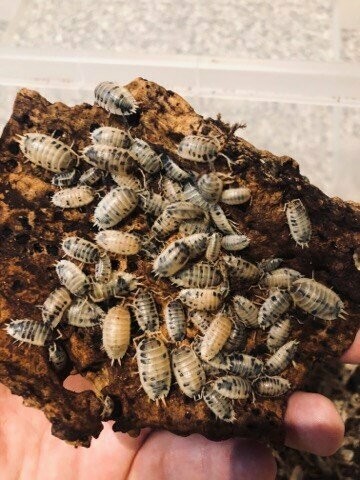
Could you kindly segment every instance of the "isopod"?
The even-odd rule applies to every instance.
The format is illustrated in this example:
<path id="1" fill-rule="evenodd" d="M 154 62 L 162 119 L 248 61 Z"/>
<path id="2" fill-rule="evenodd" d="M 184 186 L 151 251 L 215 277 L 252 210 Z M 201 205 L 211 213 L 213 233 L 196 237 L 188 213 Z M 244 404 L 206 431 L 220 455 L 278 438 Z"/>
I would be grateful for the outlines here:
<path id="1" fill-rule="evenodd" d="M 164 316 L 167 329 L 170 338 L 173 342 L 177 342 L 183 340 L 186 334 L 186 318 L 184 308 L 182 304 L 177 300 L 173 300 L 168 303 L 165 308 L 164 312 Z"/>
<path id="2" fill-rule="evenodd" d="M 123 188 L 128 188 L 138 193 L 138 192 L 142 191 L 142 186 L 139 179 L 137 177 L 124 173 L 112 173 L 111 176 L 117 185 Z"/>
<path id="3" fill-rule="evenodd" d="M 239 205 L 245 203 L 250 199 L 251 195 L 251 193 L 249 189 L 245 187 L 241 187 L 237 188 L 231 188 L 223 190 L 220 200 L 221 202 L 226 204 L 229 205 Z"/>
<path id="4" fill-rule="evenodd" d="M 174 161 L 167 155 L 163 155 L 162 157 L 163 169 L 165 173 L 166 176 L 173 180 L 181 183 L 185 182 L 191 178 L 191 174 L 188 172 L 184 170 Z"/>
<path id="5" fill-rule="evenodd" d="M 68 308 L 71 303 L 71 298 L 68 291 L 63 286 L 51 292 L 47 298 L 42 306 L 42 319 L 44 323 L 52 328 L 54 328 L 58 325 L 62 318 L 66 309 Z"/>
<path id="6" fill-rule="evenodd" d="M 184 201 L 186 201 L 190 202 L 206 211 L 209 209 L 209 204 L 204 198 L 199 191 L 192 183 L 189 182 L 185 184 L 183 192 L 183 197 Z"/>
<path id="7" fill-rule="evenodd" d="M 77 296 L 84 295 L 88 289 L 90 285 L 89 279 L 81 269 L 76 265 L 70 261 L 66 260 L 60 260 L 56 265 L 56 272 L 58 276 L 60 283 L 66 287 L 71 293 Z"/>
<path id="8" fill-rule="evenodd" d="M 206 259 L 210 262 L 212 263 L 216 262 L 219 256 L 221 247 L 222 237 L 220 233 L 216 232 L 215 231 L 208 239 L 208 243 L 207 248 L 205 254 Z"/>
<path id="9" fill-rule="evenodd" d="M 126 173 L 129 168 L 134 164 L 133 159 L 128 150 L 126 149 L 99 144 L 89 145 L 83 149 L 83 159 L 89 164 L 98 169 L 113 173 Z"/>
<path id="10" fill-rule="evenodd" d="M 217 286 L 222 282 L 222 276 L 220 270 L 206 263 L 201 262 L 195 264 L 190 267 L 182 270 L 169 278 L 175 284 L 180 287 L 187 288 L 205 288 Z"/>
<path id="11" fill-rule="evenodd" d="M 232 405 L 231 400 L 225 397 L 215 390 L 211 384 L 204 387 L 202 393 L 202 397 L 206 404 L 216 417 L 226 422 L 233 423 L 236 419 L 235 413 Z"/>
<path id="12" fill-rule="evenodd" d="M 228 352 L 241 351 L 245 347 L 247 339 L 247 333 L 244 325 L 240 323 L 235 323 L 232 327 L 230 334 L 226 342 L 223 347 L 223 352 Z"/>
<path id="13" fill-rule="evenodd" d="M 135 138 L 129 150 L 132 156 L 138 163 L 142 169 L 149 173 L 155 173 L 159 171 L 162 167 L 162 162 L 160 156 L 143 140 Z"/>
<path id="14" fill-rule="evenodd" d="M 219 202 L 223 188 L 223 182 L 219 176 L 215 172 L 211 172 L 201 175 L 197 182 L 197 184 L 199 191 L 205 200 L 211 204 Z"/>
<path id="15" fill-rule="evenodd" d="M 25 318 L 25 319 L 12 320 L 9 324 L 6 325 L 5 330 L 7 333 L 21 343 L 25 342 L 31 344 L 38 346 L 47 346 L 52 339 L 52 332 L 51 328 L 43 323 L 33 321 L 33 320 Z"/>
<path id="16" fill-rule="evenodd" d="M 49 356 L 49 360 L 52 364 L 54 367 L 56 371 L 60 371 L 64 370 L 68 362 L 68 357 L 66 352 L 64 348 L 59 344 L 55 342 L 54 342 L 49 346 L 48 350 Z"/>
<path id="17" fill-rule="evenodd" d="M 209 212 L 212 220 L 215 225 L 220 231 L 226 235 L 236 235 L 237 233 L 232 223 L 227 218 L 222 208 L 217 204 L 210 206 Z"/>
<path id="18" fill-rule="evenodd" d="M 174 202 L 167 206 L 165 210 L 167 212 L 175 219 L 179 221 L 190 220 L 200 218 L 205 214 L 204 210 L 200 207 L 188 201 L 177 201 L 179 202 Z"/>
<path id="19" fill-rule="evenodd" d="M 232 278 L 239 280 L 253 283 L 261 276 L 261 272 L 257 266 L 245 260 L 239 256 L 228 255 L 224 255 L 222 258 L 225 263 L 229 269 L 231 274 Z"/>
<path id="20" fill-rule="evenodd" d="M 197 257 L 203 253 L 204 253 L 207 247 L 207 245 L 208 235 L 204 233 L 197 233 L 199 234 L 195 234 L 188 236 L 184 237 L 181 239 L 182 243 L 186 245 L 189 250 L 189 255 L 190 259 Z"/>
<path id="21" fill-rule="evenodd" d="M 162 182 L 162 192 L 165 198 L 166 198 L 171 202 L 183 201 L 182 200 L 183 193 L 182 190 L 182 186 L 178 183 L 166 177 L 163 177 Z"/>
<path id="22" fill-rule="evenodd" d="M 159 338 L 151 337 L 142 339 L 136 347 L 136 355 L 141 384 L 144 390 L 150 399 L 157 402 L 159 400 L 164 401 L 169 392 L 171 383 L 171 371 L 169 355 L 168 351 L 164 343 Z"/>
<path id="23" fill-rule="evenodd" d="M 310 220 L 306 209 L 304 205 L 300 199 L 295 199 L 285 204 L 286 215 L 291 235 L 295 242 L 303 248 L 304 246 L 307 247 L 312 235 L 312 229 Z"/>
<path id="24" fill-rule="evenodd" d="M 125 272 L 113 272 L 112 276 L 108 282 L 104 283 L 97 282 L 93 282 L 92 285 L 91 291 L 89 292 L 89 296 L 94 302 L 98 303 L 106 300 L 113 297 L 118 298 L 128 295 L 131 291 L 135 290 L 137 286 L 137 282 L 133 275 Z"/>
<path id="25" fill-rule="evenodd" d="M 221 306 L 229 291 L 228 286 L 224 286 L 222 284 L 218 286 L 213 288 L 207 288 L 203 289 L 199 288 L 190 288 L 181 290 L 178 296 L 181 302 L 191 309 L 198 310 L 215 311 Z"/>
<path id="26" fill-rule="evenodd" d="M 153 295 L 149 290 L 143 289 L 139 289 L 137 292 L 133 301 L 132 307 L 137 322 L 142 331 L 147 332 L 151 332 L 158 331 L 160 322 L 155 301 Z"/>
<path id="27" fill-rule="evenodd" d="M 187 236 L 192 235 L 198 233 L 207 233 L 210 222 L 209 216 L 208 215 L 206 211 L 203 219 L 188 220 L 183 222 L 182 221 L 179 227 L 179 233 L 180 233 Z"/>
<path id="28" fill-rule="evenodd" d="M 139 237 L 134 234 L 120 231 L 116 230 L 104 230 L 97 233 L 95 237 L 95 241 L 100 247 L 106 251 L 114 253 L 119 255 L 123 255 L 127 256 L 136 254 L 140 251 L 141 243 Z"/>
<path id="29" fill-rule="evenodd" d="M 138 202 L 138 195 L 132 189 L 116 187 L 109 191 L 96 206 L 94 213 L 94 225 L 101 229 L 107 229 L 114 226 L 131 214 L 136 207 Z"/>
<path id="30" fill-rule="evenodd" d="M 204 334 L 210 325 L 211 321 L 208 312 L 204 311 L 200 311 L 192 310 L 188 313 L 188 318 L 199 331 L 203 334 Z"/>
<path id="31" fill-rule="evenodd" d="M 249 238 L 245 235 L 239 235 L 235 234 L 237 235 L 226 235 L 222 237 L 221 244 L 222 248 L 228 251 L 238 251 L 242 250 L 248 246 L 249 246 L 250 242 Z"/>
<path id="32" fill-rule="evenodd" d="M 78 208 L 90 204 L 94 199 L 94 192 L 90 187 L 86 186 L 77 186 L 64 189 L 57 192 L 52 196 L 51 201 L 55 206 L 65 209 L 68 208 Z"/>
<path id="33" fill-rule="evenodd" d="M 22 152 L 28 160 L 29 160 L 35 165 L 55 173 L 67 171 L 73 168 L 75 164 L 77 156 L 75 152 L 68 146 L 59 140 L 47 135 L 39 133 L 27 133 L 22 136 L 18 136 L 18 141 Z"/>
<path id="34" fill-rule="evenodd" d="M 121 364 L 121 360 L 124 356 L 130 344 L 130 331 L 131 319 L 129 309 L 120 305 L 111 308 L 103 319 L 102 328 L 102 341 L 103 347 L 106 353 L 111 360 L 111 366 L 117 360 L 119 364 Z"/>
<path id="35" fill-rule="evenodd" d="M 209 327 L 206 331 L 203 338 L 201 346 L 200 351 L 201 358 L 205 360 L 209 360 L 215 356 L 222 349 L 229 337 L 233 326 L 231 319 L 224 313 L 218 313 L 211 322 Z"/>
<path id="36" fill-rule="evenodd" d="M 254 378 L 258 377 L 261 373 L 263 369 L 263 362 L 259 359 L 255 357 L 245 354 L 236 352 L 232 352 L 227 355 L 227 360 L 228 366 L 227 370 L 234 375 L 236 375 L 247 378 Z"/>
<path id="37" fill-rule="evenodd" d="M 172 369 L 180 389 L 188 397 L 193 398 L 200 394 L 201 390 L 205 383 L 206 379 L 205 372 L 201 362 L 190 346 L 182 346 L 173 350 L 171 356 Z"/>
<path id="38" fill-rule="evenodd" d="M 300 307 L 304 311 L 324 320 L 334 320 L 338 318 L 343 318 L 344 309 L 344 305 L 339 296 L 326 286 L 312 279 L 306 278 L 302 278 L 294 281 L 290 289 L 291 296 L 296 306 Z"/>
<path id="39" fill-rule="evenodd" d="M 105 283 L 109 281 L 111 277 L 112 271 L 111 259 L 110 258 L 107 254 L 103 254 L 97 263 L 96 262 L 94 276 L 96 281 L 101 283 Z"/>
<path id="40" fill-rule="evenodd" d="M 95 326 L 99 324 L 105 313 L 99 306 L 85 298 L 78 298 L 70 307 L 67 312 L 68 324 L 74 326 L 82 328 L 90 328 Z"/>
<path id="41" fill-rule="evenodd" d="M 98 247 L 93 243 L 80 237 L 74 236 L 64 238 L 62 244 L 62 248 L 66 255 L 83 263 L 96 263 L 100 258 L 100 251 Z"/>
<path id="42" fill-rule="evenodd" d="M 142 210 L 146 213 L 154 216 L 159 217 L 165 209 L 168 204 L 168 201 L 164 199 L 161 195 L 153 192 L 144 192 L 139 195 L 139 205 Z"/>
<path id="43" fill-rule="evenodd" d="M 67 187 L 72 186 L 77 182 L 78 174 L 78 170 L 74 169 L 71 169 L 71 170 L 56 174 L 54 176 L 51 181 L 52 184 L 59 187 Z"/>
<path id="44" fill-rule="evenodd" d="M 291 302 L 291 298 L 288 292 L 283 290 L 275 289 L 270 292 L 270 294 L 261 306 L 259 310 L 258 320 L 260 328 L 265 329 L 270 326 L 274 324 L 280 317 L 284 313 L 290 308 Z"/>
<path id="45" fill-rule="evenodd" d="M 264 259 L 258 263 L 258 267 L 265 272 L 270 272 L 279 268 L 283 261 L 283 259 L 281 258 L 276 258 L 270 257 L 272 258 Z"/>
<path id="46" fill-rule="evenodd" d="M 267 397 L 273 397 L 280 396 L 286 393 L 291 388 L 291 384 L 288 380 L 278 376 L 273 377 L 262 377 L 258 379 L 254 382 L 254 387 L 257 393 L 262 396 Z"/>
<path id="47" fill-rule="evenodd" d="M 288 342 L 282 346 L 265 362 L 264 371 L 265 375 L 273 376 L 278 374 L 285 370 L 293 359 L 296 353 L 298 347 L 299 341 L 293 340 Z"/>
<path id="48" fill-rule="evenodd" d="M 156 258 L 153 263 L 153 272 L 157 275 L 164 277 L 169 277 L 173 275 L 181 269 L 187 263 L 190 258 L 190 250 L 183 241 L 176 241 L 167 246 Z"/>
<path id="49" fill-rule="evenodd" d="M 267 345 L 270 351 L 274 351 L 283 345 L 286 341 L 289 336 L 291 328 L 291 323 L 289 318 L 284 318 L 275 323 L 270 329 L 268 333 L 267 340 Z"/>
<path id="50" fill-rule="evenodd" d="M 138 108 L 136 101 L 127 88 L 113 82 L 105 81 L 97 85 L 94 92 L 96 104 L 103 108 L 110 113 L 123 116 L 127 116 L 135 113 Z"/>
<path id="51" fill-rule="evenodd" d="M 250 300 L 240 295 L 235 295 L 232 300 L 233 307 L 236 314 L 239 319 L 246 327 L 251 328 L 259 328 L 258 319 L 258 315 L 259 311 L 256 305 Z"/>
<path id="52" fill-rule="evenodd" d="M 224 156 L 228 160 L 226 156 L 220 152 L 221 148 L 221 144 L 217 138 L 200 135 L 188 135 L 183 138 L 178 146 L 177 152 L 180 157 L 191 161 L 205 163 L 203 162 L 213 163 L 216 159 L 218 155 Z"/>
<path id="53" fill-rule="evenodd" d="M 265 274 L 261 281 L 262 284 L 269 288 L 289 289 L 292 283 L 296 280 L 302 277 L 301 273 L 293 269 L 289 268 L 280 268 Z"/>
<path id="54" fill-rule="evenodd" d="M 127 132 L 114 127 L 106 126 L 101 126 L 91 132 L 91 138 L 93 143 L 103 144 L 111 146 L 116 147 L 127 149 L 131 146 L 132 140 Z"/>
<path id="55" fill-rule="evenodd" d="M 99 181 L 104 178 L 104 172 L 100 169 L 95 168 L 97 167 L 91 167 L 85 171 L 80 177 L 78 183 L 79 185 L 83 185 L 92 186 L 96 184 Z"/>
<path id="56" fill-rule="evenodd" d="M 228 375 L 219 378 L 212 383 L 213 388 L 221 395 L 227 398 L 238 400 L 242 400 L 246 399 L 250 396 L 252 392 L 252 388 L 250 382 L 247 380 L 237 376 Z"/>

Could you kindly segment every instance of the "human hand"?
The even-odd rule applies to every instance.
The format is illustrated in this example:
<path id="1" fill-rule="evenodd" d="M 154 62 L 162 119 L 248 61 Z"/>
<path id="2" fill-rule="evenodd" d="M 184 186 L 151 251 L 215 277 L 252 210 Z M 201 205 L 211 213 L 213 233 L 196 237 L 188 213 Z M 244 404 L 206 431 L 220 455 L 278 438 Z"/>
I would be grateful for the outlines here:
<path id="1" fill-rule="evenodd" d="M 80 448 L 76 449 L 51 435 L 49 423 L 41 411 L 22 406 L 22 398 L 11 395 L 6 387 L 0 385 L 0 480 L 144 480 L 204 480 L 228 480 L 232 479 L 251 480 L 273 480 L 276 475 L 276 464 L 269 448 L 258 442 L 248 439 L 234 439 L 222 442 L 212 442 L 199 435 L 183 438 L 164 431 L 145 430 L 135 439 L 126 434 L 114 433 L 111 428 L 111 422 L 106 423 L 100 437 L 92 442 L 90 449 Z M 286 444 L 291 447 L 324 456 L 333 454 L 342 444 L 344 425 L 332 402 L 323 396 L 313 393 L 296 392 L 290 396 L 285 417 L 286 435 Z M 348 363 L 360 363 L 360 331 L 354 342 L 341 360 Z M 81 380 L 73 380 L 72 389 L 82 389 Z"/>

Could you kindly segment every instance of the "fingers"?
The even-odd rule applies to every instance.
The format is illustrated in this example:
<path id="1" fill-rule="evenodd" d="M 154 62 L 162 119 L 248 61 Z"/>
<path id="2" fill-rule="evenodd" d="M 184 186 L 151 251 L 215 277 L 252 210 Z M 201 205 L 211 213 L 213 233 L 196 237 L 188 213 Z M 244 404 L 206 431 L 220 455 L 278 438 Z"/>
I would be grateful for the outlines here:
<path id="1" fill-rule="evenodd" d="M 345 352 L 341 358 L 341 361 L 345 363 L 349 363 L 356 364 L 360 363 L 360 330 L 359 330 L 351 347 Z"/>
<path id="2" fill-rule="evenodd" d="M 314 393 L 296 392 L 289 399 L 285 419 L 287 433 L 285 442 L 287 446 L 322 456 L 326 456 L 334 454 L 342 444 L 344 433 L 344 425 L 333 403 L 325 397 L 319 394 Z"/>
<path id="3" fill-rule="evenodd" d="M 185 438 L 177 436 L 165 431 L 161 431 L 152 433 L 136 456 L 128 480 L 143 480 L 145 471 L 147 480 L 195 480 L 233 480 L 237 479 L 248 480 L 274 480 L 276 475 L 276 465 L 269 449 L 263 445 L 251 440 L 237 439 L 220 442 L 212 442 L 197 434 Z"/>

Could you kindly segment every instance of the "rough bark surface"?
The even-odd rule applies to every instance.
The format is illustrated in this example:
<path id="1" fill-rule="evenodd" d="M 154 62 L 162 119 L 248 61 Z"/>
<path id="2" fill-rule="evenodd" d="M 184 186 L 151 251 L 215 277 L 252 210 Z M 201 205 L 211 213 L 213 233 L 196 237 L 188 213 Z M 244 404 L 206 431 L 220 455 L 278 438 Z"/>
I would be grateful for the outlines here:
<path id="1" fill-rule="evenodd" d="M 277 157 L 269 152 L 259 150 L 238 136 L 231 135 L 223 152 L 236 161 L 234 172 L 252 191 L 252 202 L 243 206 L 224 208 L 228 216 L 238 223 L 241 231 L 250 237 L 251 243 L 242 256 L 254 263 L 274 255 L 285 259 L 285 265 L 311 277 L 313 271 L 317 280 L 333 288 L 342 297 L 348 317 L 327 323 L 294 310 L 297 319 L 291 337 L 301 341 L 295 366 L 289 367 L 283 375 L 291 381 L 294 390 L 300 388 L 314 362 L 326 362 L 329 357 L 339 357 L 352 342 L 359 325 L 360 311 L 359 271 L 354 266 L 353 255 L 360 242 L 360 205 L 335 198 L 329 198 L 300 175 L 298 164 L 290 157 Z M 113 416 L 115 430 L 134 432 L 143 427 L 164 428 L 182 435 L 198 432 L 212 439 L 222 439 L 234 436 L 252 436 L 278 443 L 283 439 L 282 420 L 287 398 L 265 399 L 257 397 L 256 402 L 236 404 L 237 421 L 233 424 L 227 424 L 216 420 L 203 401 L 195 402 L 183 396 L 176 385 L 172 385 L 166 407 L 150 402 L 141 390 L 132 345 L 121 366 L 112 366 L 101 349 L 101 333 L 99 327 L 91 330 L 62 326 L 62 342 L 70 357 L 73 371 L 79 372 L 94 383 L 94 392 L 73 393 L 62 387 L 70 368 L 62 374 L 56 373 L 49 363 L 46 348 L 15 344 L 1 327 L 0 332 L 0 381 L 25 400 L 26 404 L 42 409 L 52 425 L 53 434 L 76 445 L 90 446 L 91 438 L 100 435 L 102 427 L 100 416 L 103 406 L 98 394 L 111 395 L 116 407 Z M 0 240 L 1 244 L 0 321 L 3 325 L 12 318 L 31 318 L 41 321 L 41 313 L 38 307 L 58 284 L 54 263 L 63 256 L 59 246 L 63 234 L 74 234 L 91 238 L 95 232 L 90 220 L 95 204 L 77 210 L 63 210 L 53 207 L 49 199 L 56 189 L 50 184 L 51 174 L 26 163 L 14 135 L 35 131 L 56 136 L 79 152 L 90 143 L 89 132 L 100 125 L 123 126 L 121 118 L 107 114 L 102 108 L 85 104 L 69 107 L 61 103 L 51 104 L 36 92 L 23 89 L 17 94 L 12 115 L 4 130 L 0 145 Z M 231 128 L 220 120 L 204 119 L 198 115 L 184 99 L 156 84 L 139 78 L 127 86 L 140 105 L 140 114 L 130 120 L 132 134 L 151 143 L 157 152 L 167 151 L 183 166 L 196 170 L 204 169 L 203 164 L 193 165 L 176 157 L 176 148 L 182 136 L 199 132 L 215 134 L 225 141 Z M 290 237 L 283 208 L 286 201 L 301 197 L 312 220 L 313 234 L 309 248 L 300 249 Z M 146 277 L 144 282 L 155 291 L 158 304 L 163 304 L 165 297 L 175 293 L 176 289 L 153 277 L 150 264 L 143 259 L 127 262 L 127 270 Z M 266 333 L 255 331 L 249 338 L 245 352 L 266 358 Z M 145 216 L 136 211 L 122 228 L 141 233 L 147 225 Z M 243 293 L 251 299 L 262 292 L 244 285 L 235 285 L 231 293 Z M 220 170 L 226 167 L 221 160 L 215 164 Z M 189 327 L 188 336 L 195 334 Z"/>

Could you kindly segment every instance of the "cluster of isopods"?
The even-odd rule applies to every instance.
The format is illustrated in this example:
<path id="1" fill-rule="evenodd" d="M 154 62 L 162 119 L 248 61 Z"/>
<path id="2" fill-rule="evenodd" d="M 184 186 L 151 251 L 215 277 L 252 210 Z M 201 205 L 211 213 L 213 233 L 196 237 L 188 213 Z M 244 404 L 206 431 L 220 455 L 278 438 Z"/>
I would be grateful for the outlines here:
<path id="1" fill-rule="evenodd" d="M 170 391 L 173 374 L 182 393 L 195 400 L 203 400 L 217 418 L 227 422 L 235 421 L 234 401 L 262 396 L 269 397 L 282 395 L 291 388 L 290 382 L 279 375 L 289 367 L 296 355 L 298 341 L 289 339 L 293 320 L 285 314 L 294 306 L 318 318 L 329 321 L 344 316 L 344 306 L 338 295 L 326 286 L 290 268 L 283 267 L 281 258 L 270 258 L 254 264 L 240 256 L 238 252 L 246 249 L 251 242 L 226 215 L 222 205 L 241 205 L 251 201 L 251 191 L 232 176 L 231 166 L 234 162 L 223 154 L 220 140 L 199 134 L 184 137 L 178 147 L 177 156 L 188 161 L 208 163 L 208 172 L 200 174 L 183 168 L 168 154 L 159 155 L 144 139 L 133 138 L 128 130 L 102 126 L 91 132 L 91 143 L 78 155 L 60 140 L 38 133 L 27 133 L 19 138 L 21 150 L 27 159 L 35 165 L 55 173 L 51 183 L 61 188 L 51 198 L 55 207 L 78 208 L 91 203 L 104 188 L 104 179 L 110 175 L 114 184 L 95 207 L 92 222 L 97 231 L 91 240 L 70 235 L 61 241 L 66 259 L 60 260 L 55 267 L 61 287 L 51 292 L 42 306 L 42 322 L 26 319 L 13 320 L 7 326 L 7 333 L 19 341 L 49 347 L 49 358 L 56 370 L 66 368 L 67 356 L 54 334 L 61 322 L 80 328 L 100 327 L 102 331 L 102 347 L 111 361 L 120 363 L 130 345 L 133 319 L 139 328 L 133 338 L 141 385 L 151 400 L 164 402 Z M 153 275 L 179 289 L 167 298 L 161 313 L 153 292 L 135 276 L 125 271 L 113 270 L 112 260 L 130 257 L 145 258 L 152 263 Z M 95 90 L 95 102 L 108 112 L 125 117 L 136 112 L 139 107 L 128 89 L 110 82 L 102 82 Z M 299 246 L 307 247 L 311 238 L 311 222 L 301 199 L 294 199 L 285 205 L 290 234 Z M 260 328 L 267 331 L 268 358 L 258 358 L 245 353 L 249 331 Z M 145 212 L 150 226 L 142 237 L 123 228 L 125 219 L 138 210 Z M 254 284 L 268 289 L 268 295 L 259 306 L 243 295 Z M 214 163 L 219 155 L 226 157 L 230 173 L 216 172 Z M 120 299 L 109 309 L 109 299 Z M 157 190 L 148 187 L 148 183 L 159 186 Z"/>

